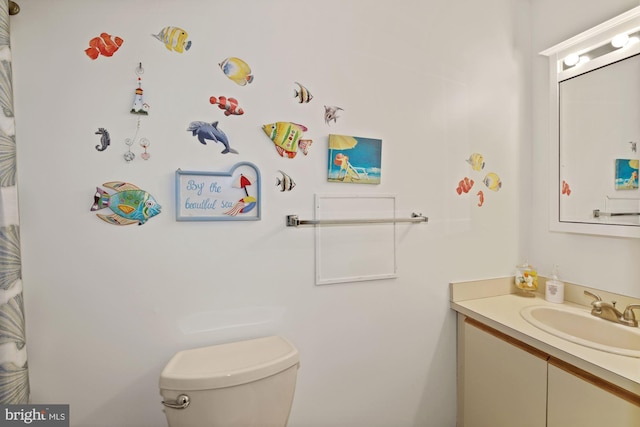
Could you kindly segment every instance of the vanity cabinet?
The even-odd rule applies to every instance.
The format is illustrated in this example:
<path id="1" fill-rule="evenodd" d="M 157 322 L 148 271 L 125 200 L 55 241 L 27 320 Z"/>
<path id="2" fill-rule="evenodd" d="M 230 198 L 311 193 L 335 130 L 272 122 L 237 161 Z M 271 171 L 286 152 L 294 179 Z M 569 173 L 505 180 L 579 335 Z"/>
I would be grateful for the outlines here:
<path id="1" fill-rule="evenodd" d="M 458 315 L 458 427 L 566 427 L 570 426 L 599 427 L 606 425 L 626 427 L 640 426 L 640 396 L 627 391 L 475 320 Z"/>
<path id="2" fill-rule="evenodd" d="M 546 408 L 547 364 L 546 355 L 532 348 L 520 345 L 505 335 L 492 333 L 483 324 L 468 320 L 459 324 L 462 328 L 458 333 L 464 337 L 459 344 L 458 373 L 459 389 L 458 427 L 546 427 Z"/>
<path id="3" fill-rule="evenodd" d="M 597 378 L 574 367 L 552 358 L 549 362 L 548 373 L 548 414 L 547 427 L 564 427 L 569 426 L 592 427 L 615 426 L 640 426 L 640 396 L 614 389 L 608 390 L 604 388 L 608 385 Z"/>

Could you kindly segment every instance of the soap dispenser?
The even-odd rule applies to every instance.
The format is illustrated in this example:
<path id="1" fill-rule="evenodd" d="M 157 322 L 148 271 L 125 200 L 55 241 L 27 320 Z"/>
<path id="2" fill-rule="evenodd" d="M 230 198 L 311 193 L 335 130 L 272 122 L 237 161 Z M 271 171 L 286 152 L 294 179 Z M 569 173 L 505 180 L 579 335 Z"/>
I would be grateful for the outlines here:
<path id="1" fill-rule="evenodd" d="M 554 265 L 552 273 L 551 279 L 546 281 L 545 294 L 545 300 L 549 302 L 556 303 L 564 303 L 564 283 L 558 279 L 558 266 Z"/>

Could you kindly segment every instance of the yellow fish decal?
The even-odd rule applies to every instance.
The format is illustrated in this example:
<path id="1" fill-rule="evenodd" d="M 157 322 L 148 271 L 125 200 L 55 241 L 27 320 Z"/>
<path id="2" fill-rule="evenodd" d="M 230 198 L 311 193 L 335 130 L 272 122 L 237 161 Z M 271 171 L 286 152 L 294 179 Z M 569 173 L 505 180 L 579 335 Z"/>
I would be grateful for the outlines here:
<path id="1" fill-rule="evenodd" d="M 492 172 L 487 174 L 483 181 L 483 182 L 487 187 L 488 189 L 493 191 L 497 191 L 501 188 L 502 184 L 498 175 Z"/>
<path id="2" fill-rule="evenodd" d="M 482 154 L 476 153 L 474 153 L 470 155 L 470 157 L 465 161 L 471 166 L 473 170 L 477 171 L 481 171 L 484 168 L 485 164 Z"/>
<path id="3" fill-rule="evenodd" d="M 269 138 L 273 141 L 280 156 L 284 157 L 293 158 L 296 156 L 299 147 L 306 156 L 309 148 L 313 140 L 302 139 L 303 134 L 308 130 L 304 125 L 288 122 L 277 122 L 264 125 L 262 129 Z"/>
<path id="4" fill-rule="evenodd" d="M 191 46 L 191 41 L 187 40 L 189 34 L 184 30 L 177 27 L 169 26 L 164 28 L 156 35 L 152 34 L 156 39 L 164 43 L 167 49 L 171 51 L 172 50 L 176 52 L 181 53 L 186 50 L 189 50 Z"/>
<path id="5" fill-rule="evenodd" d="M 251 72 L 251 69 L 245 61 L 235 57 L 230 57 L 218 64 L 226 76 L 240 86 L 244 86 L 248 83 L 252 82 L 254 77 Z"/>

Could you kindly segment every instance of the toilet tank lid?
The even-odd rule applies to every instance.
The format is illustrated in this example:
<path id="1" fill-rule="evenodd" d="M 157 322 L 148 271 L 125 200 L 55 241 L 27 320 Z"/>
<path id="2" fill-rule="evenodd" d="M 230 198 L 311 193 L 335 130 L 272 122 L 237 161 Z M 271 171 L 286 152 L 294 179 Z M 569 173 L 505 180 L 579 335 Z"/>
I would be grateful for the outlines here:
<path id="1" fill-rule="evenodd" d="M 163 370 L 160 377 L 160 388 L 180 391 L 213 389 L 234 386 L 258 380 L 278 373 L 299 363 L 299 357 L 297 349 L 285 338 L 277 336 L 266 337 L 181 351 L 173 356 Z"/>

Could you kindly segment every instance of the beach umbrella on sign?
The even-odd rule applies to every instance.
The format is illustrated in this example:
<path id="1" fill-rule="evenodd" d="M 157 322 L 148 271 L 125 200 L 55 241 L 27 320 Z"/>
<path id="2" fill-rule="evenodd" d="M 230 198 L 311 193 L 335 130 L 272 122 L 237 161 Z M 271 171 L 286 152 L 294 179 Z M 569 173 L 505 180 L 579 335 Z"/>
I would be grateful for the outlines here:
<path id="1" fill-rule="evenodd" d="M 225 215 L 235 216 L 241 213 L 246 213 L 252 210 L 257 204 L 257 198 L 249 195 L 247 189 L 248 186 L 253 184 L 255 178 L 246 176 L 243 174 L 241 174 L 233 180 L 232 185 L 233 188 L 240 188 L 244 189 L 246 196 L 242 198 L 236 203 L 227 211 L 223 212 Z"/>
<path id="2" fill-rule="evenodd" d="M 334 135 L 330 134 L 329 137 L 329 141 L 328 146 L 330 150 L 330 162 L 329 177 L 332 173 L 333 159 L 333 150 L 345 150 L 354 148 L 358 142 L 356 138 L 351 136 L 341 135 Z"/>
<path id="3" fill-rule="evenodd" d="M 252 185 L 252 180 L 242 174 L 241 173 L 233 183 L 232 186 L 235 188 L 241 188 L 245 190 L 246 196 L 248 196 L 249 195 L 246 187 L 250 185 Z"/>

